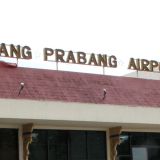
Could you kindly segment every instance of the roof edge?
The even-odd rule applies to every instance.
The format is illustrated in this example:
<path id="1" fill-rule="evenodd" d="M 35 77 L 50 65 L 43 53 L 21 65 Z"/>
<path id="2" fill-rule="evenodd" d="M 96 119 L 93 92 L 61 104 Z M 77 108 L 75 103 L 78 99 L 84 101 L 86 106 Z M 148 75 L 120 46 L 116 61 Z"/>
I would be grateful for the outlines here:
<path id="1" fill-rule="evenodd" d="M 0 67 L 6 67 L 13 68 L 17 68 L 17 64 L 16 63 L 12 63 L 3 61 L 0 61 Z"/>

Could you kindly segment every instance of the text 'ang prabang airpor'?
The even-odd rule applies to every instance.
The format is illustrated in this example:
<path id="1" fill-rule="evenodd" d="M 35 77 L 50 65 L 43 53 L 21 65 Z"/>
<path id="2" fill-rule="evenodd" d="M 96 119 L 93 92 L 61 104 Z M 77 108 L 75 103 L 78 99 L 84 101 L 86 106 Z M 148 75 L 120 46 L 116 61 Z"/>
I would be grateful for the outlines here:
<path id="1" fill-rule="evenodd" d="M 108 56 L 107 54 L 96 54 L 92 53 L 88 54 L 84 52 L 73 52 L 72 50 L 68 51 L 65 51 L 61 49 L 45 48 L 44 48 L 42 52 L 44 62 L 45 61 L 49 61 L 67 63 L 77 64 L 86 65 L 100 66 L 107 67 L 116 68 L 118 67 L 117 62 L 117 57 L 113 55 Z M 5 57 L 21 59 L 28 59 L 26 60 L 32 59 L 32 51 L 31 47 L 27 46 L 13 45 L 14 44 L 6 45 L 5 43 L 1 43 L 0 46 L 0 55 L 1 57 Z M 129 61 L 128 65 L 128 69 L 130 69 L 140 71 L 148 71 L 152 72 L 156 71 L 160 72 L 160 62 L 159 62 L 155 60 L 138 59 L 130 58 Z"/>

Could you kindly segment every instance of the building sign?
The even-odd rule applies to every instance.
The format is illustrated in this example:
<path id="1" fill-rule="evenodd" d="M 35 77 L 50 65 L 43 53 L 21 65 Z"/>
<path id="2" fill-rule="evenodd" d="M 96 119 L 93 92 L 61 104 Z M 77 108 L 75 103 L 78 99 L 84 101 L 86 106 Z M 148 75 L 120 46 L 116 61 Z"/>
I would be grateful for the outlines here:
<path id="1" fill-rule="evenodd" d="M 54 49 L 48 48 L 44 48 L 44 60 L 47 62 L 49 57 L 53 57 L 54 60 L 53 61 L 66 63 L 81 64 L 92 65 L 96 66 L 100 66 L 116 68 L 117 66 L 117 59 L 116 57 L 112 55 L 112 56 L 103 55 L 101 54 L 97 54 L 97 55 L 93 53 L 92 54 L 88 54 L 88 57 L 86 53 L 82 52 L 76 52 L 76 54 L 73 53 L 73 51 L 69 51 L 65 52 L 64 50 L 58 49 L 52 50 Z"/>
<path id="2" fill-rule="evenodd" d="M 86 65 L 101 66 L 106 67 L 117 68 L 117 57 L 113 55 L 109 56 L 105 54 L 98 54 L 90 53 L 92 54 L 87 54 L 83 52 L 63 51 L 65 50 L 60 49 L 44 48 L 43 51 L 43 60 L 45 61 L 49 61 L 66 63 L 79 64 Z M 21 47 L 23 46 L 18 45 L 16 46 L 12 44 L 8 45 L 4 44 L 6 43 L 1 43 L 0 46 L 0 56 L 3 57 L 7 57 L 21 59 L 32 59 L 32 54 L 31 47 L 27 46 Z M 160 72 L 160 62 L 158 62 L 154 60 L 138 59 L 130 58 L 128 66 L 128 69 L 136 70 L 137 71 L 141 71 Z"/>
<path id="3" fill-rule="evenodd" d="M 78 52 L 74 53 L 73 51 L 65 51 L 61 49 L 57 49 L 53 50 L 52 48 L 44 48 L 43 51 L 44 61 L 48 61 L 59 62 L 77 64 L 89 65 L 98 66 L 109 67 L 116 68 L 117 66 L 117 59 L 114 55 L 110 56 L 106 55 L 98 54 L 91 53 L 93 54 L 87 54 L 83 52 Z M 31 48 L 28 46 L 21 47 L 20 45 L 14 46 L 16 45 L 10 44 L 12 45 L 7 45 L 4 43 L 3 42 L 0 46 L 0 56 L 3 57 L 8 57 L 20 59 L 32 59 L 32 55 Z M 49 59 L 52 58 L 52 60 Z"/>
<path id="4" fill-rule="evenodd" d="M 153 72 L 157 71 L 160 72 L 160 62 L 158 62 L 154 60 L 139 59 L 130 58 L 129 65 L 128 64 L 128 69 L 131 69 L 139 71 L 148 71 Z"/>
<path id="5" fill-rule="evenodd" d="M 0 56 L 5 57 L 10 57 L 14 58 L 13 57 L 25 59 L 32 59 L 32 57 L 31 48 L 28 46 L 21 47 L 20 45 L 14 46 L 16 45 L 10 44 L 12 45 L 7 45 L 4 43 L 3 42 L 0 46 Z"/>

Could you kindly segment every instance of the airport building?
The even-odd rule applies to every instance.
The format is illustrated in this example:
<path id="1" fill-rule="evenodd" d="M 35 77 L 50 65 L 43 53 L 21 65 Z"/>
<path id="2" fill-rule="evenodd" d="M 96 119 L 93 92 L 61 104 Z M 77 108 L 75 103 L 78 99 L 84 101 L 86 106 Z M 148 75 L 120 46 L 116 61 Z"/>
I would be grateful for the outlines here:
<path id="1" fill-rule="evenodd" d="M 0 86 L 0 160 L 160 160 L 160 80 L 153 80 L 136 78 L 101 75 L 50 70 L 26 68 L 17 67 L 17 65 L 0 62 L 0 75 L 1 79 Z"/>

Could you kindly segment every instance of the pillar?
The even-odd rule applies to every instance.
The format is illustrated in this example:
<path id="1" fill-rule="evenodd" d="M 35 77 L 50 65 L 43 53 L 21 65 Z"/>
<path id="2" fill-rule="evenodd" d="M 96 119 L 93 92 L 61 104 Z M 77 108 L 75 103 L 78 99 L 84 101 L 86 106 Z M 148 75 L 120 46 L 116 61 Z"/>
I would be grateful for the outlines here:
<path id="1" fill-rule="evenodd" d="M 29 154 L 29 145 L 32 141 L 32 137 L 33 127 L 33 123 L 28 123 L 30 124 L 24 124 L 22 127 L 22 131 L 23 145 L 23 160 L 28 160 Z"/>
<path id="2" fill-rule="evenodd" d="M 109 132 L 110 144 L 110 160 L 116 160 L 117 152 L 116 148 L 118 147 L 116 146 L 120 144 L 120 136 L 122 128 L 123 127 L 118 126 L 118 127 L 109 128 Z"/>

